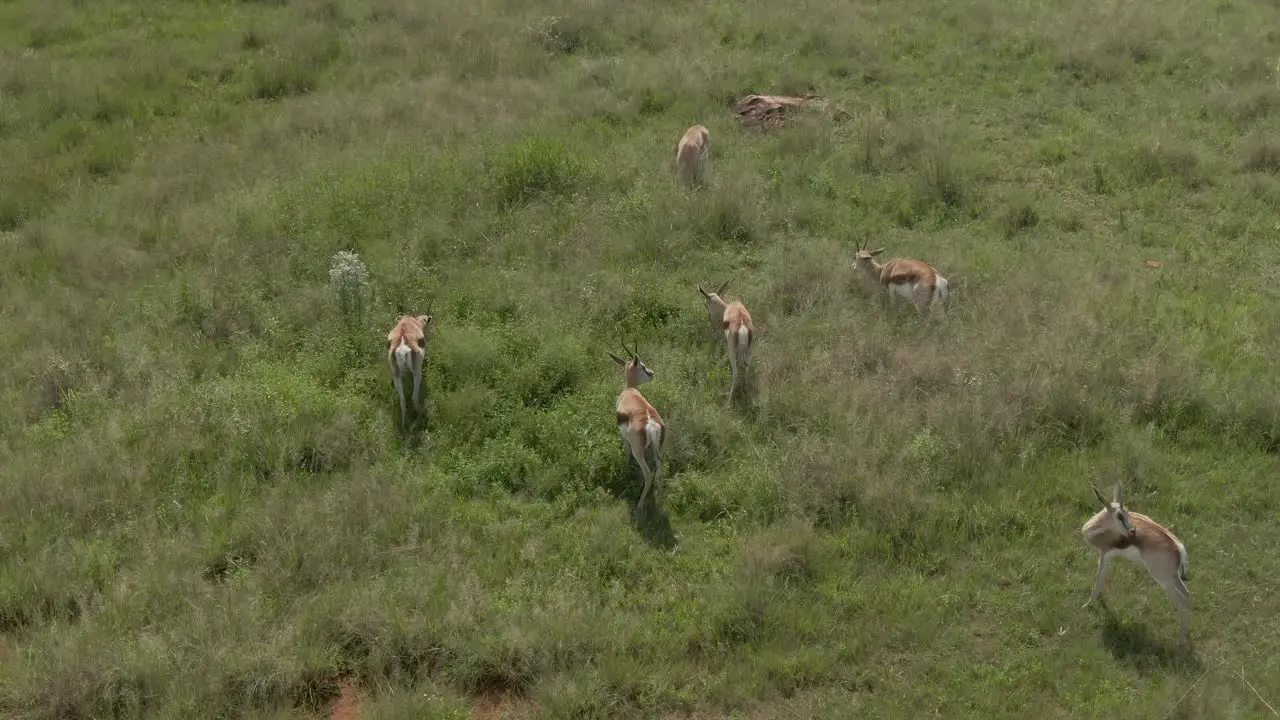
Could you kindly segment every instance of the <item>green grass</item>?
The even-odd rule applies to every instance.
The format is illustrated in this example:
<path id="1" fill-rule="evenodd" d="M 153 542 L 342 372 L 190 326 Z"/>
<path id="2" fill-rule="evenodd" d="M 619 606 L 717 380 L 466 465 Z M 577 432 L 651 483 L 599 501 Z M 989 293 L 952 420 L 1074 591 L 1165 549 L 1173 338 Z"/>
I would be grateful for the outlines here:
<path id="1" fill-rule="evenodd" d="M 1280 465 L 1280 163 L 1274 3 L 964 2 L 669 3 L 354 0 L 53 3 L 0 4 L 0 432 L 0 715 L 24 718 L 310 716 L 324 712 L 345 677 L 364 687 L 366 718 L 465 718 L 480 699 L 504 696 L 513 717 L 1008 717 L 1259 718 L 1280 707 L 1280 520 L 1274 487 Z M 1172 527 L 1191 554 L 1193 655 L 1175 653 L 1175 608 L 1139 566 L 1116 565 L 1109 584 L 1110 613 L 1083 611 L 1096 565 L 1078 530 L 1095 508 L 1089 486 L 1120 482 L 1131 507 Z M 627 468 L 611 412 L 621 375 L 605 353 L 633 341 L 659 377 L 644 390 L 669 423 L 666 511 L 632 521 L 641 481 Z M 904 306 L 886 314 L 852 274 L 852 246 L 863 239 L 933 263 L 952 281 L 950 317 L 925 329 Z M 431 306 L 437 327 L 424 372 L 431 420 L 403 435 L 383 355 L 394 316 Z M 713 344 L 697 288 L 729 280 L 756 318 L 755 392 L 744 406 L 727 407 L 728 359 Z M 741 132 L 729 107 L 748 93 L 817 93 L 849 111 L 848 121 L 803 116 L 775 133 Z M 675 141 L 694 122 L 712 132 L 712 186 L 685 194 L 673 182 Z M 356 251 L 371 272 L 364 312 L 344 317 L 328 285 L 331 256 Z"/>

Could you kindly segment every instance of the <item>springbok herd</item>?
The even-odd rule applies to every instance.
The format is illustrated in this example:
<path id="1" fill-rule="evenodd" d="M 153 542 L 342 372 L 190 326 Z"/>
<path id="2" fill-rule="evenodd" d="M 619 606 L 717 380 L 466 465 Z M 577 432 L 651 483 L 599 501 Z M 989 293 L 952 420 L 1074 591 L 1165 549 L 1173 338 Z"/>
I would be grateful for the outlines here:
<path id="1" fill-rule="evenodd" d="M 1102 508 L 1082 526 L 1083 541 L 1098 554 L 1098 567 L 1093 592 L 1084 607 L 1092 605 L 1102 594 L 1110 559 L 1119 556 L 1143 564 L 1154 580 L 1167 591 L 1179 611 L 1179 644 L 1188 645 L 1189 605 L 1187 548 L 1166 528 L 1145 515 L 1130 511 L 1124 504 L 1121 486 L 1117 484 L 1109 503 L 1095 487 L 1093 491 Z M 641 509 L 653 488 L 655 507 L 661 505 L 663 494 L 661 476 L 666 426 L 657 409 L 643 396 L 639 387 L 655 378 L 655 372 L 642 361 L 635 350 L 624 347 L 628 357 L 607 353 L 622 368 L 623 388 L 616 401 L 616 420 L 628 460 L 635 458 L 645 481 L 636 510 Z M 876 259 L 885 249 L 869 250 L 859 246 L 853 263 L 876 288 L 882 302 L 893 304 L 898 295 L 911 301 L 922 319 L 928 321 L 932 306 L 944 309 L 949 295 L 949 282 L 930 265 L 916 259 L 894 258 L 880 264 Z M 434 317 L 427 315 L 398 317 L 388 336 L 387 360 L 400 405 L 402 430 L 407 421 L 405 374 L 412 374 L 412 398 L 415 409 L 421 407 L 420 397 L 423 360 Z M 722 298 L 727 281 L 711 294 L 698 285 L 712 325 L 724 334 L 732 375 L 728 394 L 730 402 L 744 381 L 756 336 L 751 314 L 741 301 L 728 302 Z M 676 164 L 678 181 L 688 186 L 702 186 L 710 164 L 710 133 L 703 125 L 694 125 L 685 132 L 677 145 Z"/>

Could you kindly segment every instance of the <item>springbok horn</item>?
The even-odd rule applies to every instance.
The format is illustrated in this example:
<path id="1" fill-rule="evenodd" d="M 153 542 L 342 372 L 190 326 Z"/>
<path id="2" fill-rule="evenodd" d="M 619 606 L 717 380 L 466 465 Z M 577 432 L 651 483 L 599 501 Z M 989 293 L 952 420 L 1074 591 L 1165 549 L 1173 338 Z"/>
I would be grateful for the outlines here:
<path id="1" fill-rule="evenodd" d="M 1110 508 L 1110 504 L 1108 502 L 1095 487 L 1091 485 L 1091 489 L 1092 489 L 1096 497 L 1104 509 Z"/>

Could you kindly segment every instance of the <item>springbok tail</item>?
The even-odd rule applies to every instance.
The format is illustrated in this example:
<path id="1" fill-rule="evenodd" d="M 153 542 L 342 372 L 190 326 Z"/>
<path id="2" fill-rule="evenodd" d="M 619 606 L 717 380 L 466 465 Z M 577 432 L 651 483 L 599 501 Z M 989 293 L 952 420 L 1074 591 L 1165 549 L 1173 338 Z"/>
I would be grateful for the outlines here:
<path id="1" fill-rule="evenodd" d="M 753 332 L 744 324 L 738 325 L 736 331 L 729 327 L 727 322 L 724 334 L 727 344 L 736 355 L 744 351 L 749 347 L 752 340 Z"/>
<path id="2" fill-rule="evenodd" d="M 949 282 L 943 276 L 938 276 L 934 292 L 935 299 L 944 302 L 949 298 Z"/>
<path id="3" fill-rule="evenodd" d="M 402 339 L 400 343 L 396 348 L 394 353 L 397 370 L 404 371 L 411 367 L 412 348 Z"/>
<path id="4" fill-rule="evenodd" d="M 660 476 L 662 461 L 662 448 L 665 432 L 665 428 L 653 422 L 649 422 L 646 426 L 645 431 L 649 449 L 654 461 L 654 471 L 653 475 L 655 479 Z"/>

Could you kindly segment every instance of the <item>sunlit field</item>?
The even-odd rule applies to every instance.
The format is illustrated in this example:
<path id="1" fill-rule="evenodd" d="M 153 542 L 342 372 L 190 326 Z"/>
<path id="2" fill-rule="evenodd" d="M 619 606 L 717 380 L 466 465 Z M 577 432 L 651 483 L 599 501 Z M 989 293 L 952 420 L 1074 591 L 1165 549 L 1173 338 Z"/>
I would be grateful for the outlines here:
<path id="1" fill-rule="evenodd" d="M 365 718 L 1267 718 L 1280 711 L 1280 11 L 1274 0 L 1037 2 L 828 0 L 800 3 L 441 0 L 77 1 L 0 3 L 0 665 L 0 716 L 30 719 L 328 717 L 340 695 Z M 1192 647 L 1178 647 L 1175 605 L 1139 564 L 1113 562 L 1104 606 L 1085 609 L 1097 564 L 1079 529 L 1120 482 L 1129 507 L 1164 524 L 1188 547 Z M 636 507 L 643 479 L 626 461 L 614 414 L 624 342 L 657 374 L 641 391 L 667 422 L 663 504 Z M 924 323 L 905 302 L 885 308 L 851 266 L 858 244 L 932 263 L 951 283 L 948 311 Z M 386 335 L 400 314 L 434 316 L 424 371 L 425 410 L 403 431 L 386 361 Z M 730 365 L 697 291 L 723 284 L 752 311 L 757 336 L 747 393 L 729 403 Z M 742 128 L 732 106 L 749 93 L 815 95 L 827 103 L 769 130 Z M 711 178 L 700 191 L 675 183 L 676 142 L 693 123 L 711 131 Z M 357 254 L 368 281 L 334 285 L 329 267 L 340 250 Z"/>

